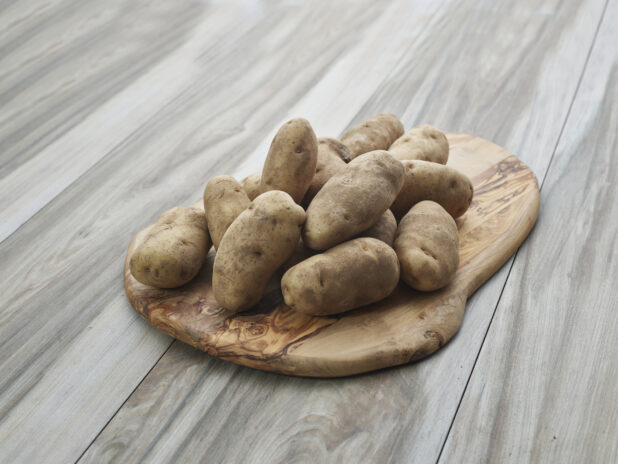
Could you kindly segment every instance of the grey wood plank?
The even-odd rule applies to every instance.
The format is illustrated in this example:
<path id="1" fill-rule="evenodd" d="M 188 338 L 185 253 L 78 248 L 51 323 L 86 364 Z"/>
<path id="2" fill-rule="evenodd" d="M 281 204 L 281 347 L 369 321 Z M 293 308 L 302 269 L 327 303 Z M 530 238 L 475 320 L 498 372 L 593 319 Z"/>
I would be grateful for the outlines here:
<path id="1" fill-rule="evenodd" d="M 141 125 L 0 245 L 0 270 L 4 278 L 0 295 L 0 428 L 0 460 L 11 462 L 66 462 L 79 456 L 169 345 L 169 339 L 149 329 L 128 307 L 123 294 L 121 279 L 123 256 L 130 236 L 172 205 L 193 203 L 201 194 L 208 177 L 233 170 L 288 111 L 336 65 L 343 55 L 366 41 L 362 31 L 372 26 L 386 10 L 364 1 L 355 12 L 346 5 L 300 5 L 281 2 L 261 12 L 238 17 L 236 6 L 229 10 L 229 36 L 211 49 L 208 42 L 196 45 L 190 83 L 159 110 L 155 107 Z M 340 111 L 347 122 L 357 106 Z M 325 92 L 332 95 L 334 83 L 330 78 Z M 189 35 L 205 33 L 198 24 Z M 387 53 L 399 55 L 402 49 L 398 47 Z M 354 71 L 363 66 L 356 59 Z M 235 28 L 236 20 L 244 24 Z"/>
<path id="2" fill-rule="evenodd" d="M 211 462 L 390 462 L 436 462 L 508 273 L 510 262 L 469 301 L 461 331 L 445 349 L 421 363 L 348 379 L 320 380 L 288 378 L 232 366 L 175 343 L 84 455 L 81 462 L 113 460 L 164 462 L 205 460 Z M 439 11 L 398 64 L 349 124 L 386 109 L 403 115 L 407 126 L 414 122 L 429 122 L 449 130 L 478 134 L 500 143 L 532 165 L 542 180 L 574 94 L 603 11 L 603 2 L 555 4 L 551 2 L 529 4 L 504 2 L 479 5 L 463 2 Z M 498 45 L 486 36 L 490 31 L 499 31 Z"/>
<path id="3" fill-rule="evenodd" d="M 5 25 L 6 36 L 0 39 L 0 102 L 3 109 L 0 115 L 0 241 L 7 237 L 47 203 L 170 102 L 175 97 L 194 82 L 199 69 L 196 63 L 201 55 L 208 57 L 233 49 L 236 39 L 249 30 L 261 17 L 241 8 L 225 8 L 194 2 L 130 2 L 116 0 L 109 2 L 80 2 L 74 7 L 67 1 L 36 10 L 40 15 L 33 14 L 24 4 L 23 17 L 9 18 L 0 15 L 0 23 Z M 228 32 L 233 25 L 235 34 Z"/>
<path id="4" fill-rule="evenodd" d="M 14 15 L 4 12 L 0 15 L 0 103 L 3 109 L 0 120 L 0 178 L 31 158 L 74 124 L 84 118 L 104 101 L 182 43 L 206 9 L 206 4 L 188 1 L 155 3 L 146 1 L 128 2 L 121 0 L 113 0 L 106 2 L 82 1 L 28 2 L 13 5 Z"/>
<path id="5" fill-rule="evenodd" d="M 448 439 L 440 462 L 618 463 L 618 345 L 615 340 L 618 329 L 618 169 L 615 156 L 618 139 L 618 29 L 615 19 L 618 14 L 618 2 L 610 1 L 583 79 L 543 188 L 541 214 L 533 234 L 520 250 Z"/>

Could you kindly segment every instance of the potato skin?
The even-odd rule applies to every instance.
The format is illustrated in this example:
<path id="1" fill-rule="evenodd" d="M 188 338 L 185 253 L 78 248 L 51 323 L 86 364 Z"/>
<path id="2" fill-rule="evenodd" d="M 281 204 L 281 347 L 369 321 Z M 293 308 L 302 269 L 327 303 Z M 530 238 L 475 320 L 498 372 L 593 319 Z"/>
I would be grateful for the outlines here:
<path id="1" fill-rule="evenodd" d="M 240 311 L 248 309 L 254 305 L 261 299 L 269 279 L 292 253 L 299 241 L 301 227 L 305 219 L 305 213 L 302 207 L 298 206 L 288 194 L 282 191 L 271 191 L 259 195 L 248 208 L 240 214 L 230 226 L 221 241 L 214 261 L 213 278 L 213 287 L 215 298 L 219 304 L 232 311 Z"/>
<path id="2" fill-rule="evenodd" d="M 313 179 L 316 170 L 318 147 L 317 139 L 311 126 L 307 120 L 300 118 L 288 121 L 281 127 L 272 142 L 262 171 L 260 187 L 262 192 L 274 190 L 281 190 L 286 192 L 298 203 L 302 200 Z"/>
<path id="3" fill-rule="evenodd" d="M 459 238 L 456 224 L 453 218 L 437 203 L 430 201 L 422 201 L 413 206 L 400 222 L 394 244 L 394 248 L 401 265 L 401 277 L 403 281 L 416 290 L 425 291 L 432 291 L 446 286 L 453 278 L 459 265 Z"/>
<path id="4" fill-rule="evenodd" d="M 148 233 L 143 242 L 137 247 L 130 260 L 130 270 L 135 279 L 144 284 L 161 288 L 174 288 L 186 284 L 196 276 L 203 264 L 207 253 L 211 245 L 205 213 L 200 209 L 192 207 L 176 207 L 163 213 Z"/>
<path id="5" fill-rule="evenodd" d="M 378 301 L 388 296 L 398 284 L 400 271 L 398 259 L 392 248 L 377 239 L 365 237 L 351 240 L 338 245 L 322 253 L 305 260 L 288 270 L 283 276 L 281 286 L 286 305 L 295 310 L 308 315 L 329 315 L 343 312 Z"/>
<path id="6" fill-rule="evenodd" d="M 392 247 L 396 233 L 397 227 L 397 222 L 392 212 L 388 209 L 386 210 L 375 224 L 360 234 L 359 237 L 370 237 L 375 238 L 383 242 Z"/>
<path id="7" fill-rule="evenodd" d="M 204 208 L 210 235 L 215 249 L 218 249 L 220 241 L 227 229 L 240 213 L 249 207 L 251 203 L 246 193 L 240 184 L 231 176 L 222 175 L 215 177 L 209 181 L 205 189 L 203 197 Z"/>
<path id="8" fill-rule="evenodd" d="M 252 200 L 256 198 L 261 192 L 261 173 L 255 173 L 246 177 L 241 181 L 241 185 L 245 191 L 249 199 Z"/>
<path id="9" fill-rule="evenodd" d="M 318 138 L 318 151 L 316 168 L 314 176 L 310 185 L 303 199 L 303 204 L 307 206 L 326 182 L 329 178 L 346 168 L 347 165 L 343 158 L 349 159 L 349 153 L 346 147 L 336 139 L 330 138 Z"/>
<path id="10" fill-rule="evenodd" d="M 364 153 L 376 150 L 387 150 L 392 143 L 404 133 L 404 128 L 402 124 L 395 115 L 388 113 L 380 113 L 354 126 L 341 137 L 341 141 L 349 148 L 350 156 L 353 159 Z"/>
<path id="11" fill-rule="evenodd" d="M 401 160 L 422 160 L 442 164 L 447 164 L 449 152 L 449 145 L 448 140 L 443 132 L 429 125 L 421 125 L 415 127 L 408 131 L 392 143 L 388 150 L 393 155 Z"/>
<path id="12" fill-rule="evenodd" d="M 330 178 L 317 194 L 307 209 L 307 218 L 303 231 L 303 242 L 309 247 L 315 250 L 324 250 L 353 237 L 364 231 L 377 222 L 396 197 L 403 184 L 404 169 L 401 163 L 386 151 L 378 150 L 360 156 L 349 163 L 346 169 Z"/>
<path id="13" fill-rule="evenodd" d="M 392 205 L 391 209 L 398 220 L 402 217 L 417 203 L 424 200 L 429 200 L 439 203 L 454 218 L 460 217 L 466 212 L 473 198 L 473 186 L 468 177 L 453 168 L 439 164 L 420 160 L 402 160 L 405 170 L 405 180 L 402 188 Z"/>

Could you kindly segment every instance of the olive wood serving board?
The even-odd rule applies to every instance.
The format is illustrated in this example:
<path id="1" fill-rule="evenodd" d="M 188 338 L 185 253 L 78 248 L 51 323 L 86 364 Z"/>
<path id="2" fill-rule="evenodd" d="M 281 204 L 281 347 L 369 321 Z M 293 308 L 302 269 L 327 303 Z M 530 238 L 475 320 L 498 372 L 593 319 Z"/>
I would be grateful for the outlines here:
<path id="1" fill-rule="evenodd" d="M 477 137 L 463 134 L 447 134 L 450 145 L 449 164 L 468 175 L 474 184 L 474 198 L 467 213 L 457 220 L 460 239 L 460 266 L 453 281 L 443 289 L 428 293 L 417 292 L 401 283 L 388 298 L 377 303 L 336 316 L 313 317 L 294 312 L 283 304 L 278 282 L 281 276 L 276 276 L 261 302 L 249 312 L 234 314 L 218 305 L 212 292 L 211 283 L 214 249 L 210 252 L 203 268 L 194 280 L 182 287 L 166 290 L 143 285 L 131 276 L 128 265 L 133 250 L 143 240 L 148 228 L 138 233 L 129 246 L 125 263 L 124 280 L 126 293 L 132 305 L 141 316 L 157 328 L 182 341 L 222 359 L 253 368 L 291 375 L 318 377 L 335 377 L 351 375 L 418 360 L 434 352 L 450 340 L 460 327 L 467 299 L 509 259 L 530 232 L 538 216 L 539 204 L 539 191 L 536 177 L 526 165 L 497 145 Z"/>

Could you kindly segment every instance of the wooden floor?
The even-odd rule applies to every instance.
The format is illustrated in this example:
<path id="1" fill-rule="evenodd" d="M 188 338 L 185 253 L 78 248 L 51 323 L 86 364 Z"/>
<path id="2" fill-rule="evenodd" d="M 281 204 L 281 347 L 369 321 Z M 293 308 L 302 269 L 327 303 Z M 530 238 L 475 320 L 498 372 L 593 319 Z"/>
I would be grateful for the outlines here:
<path id="1" fill-rule="evenodd" d="M 616 463 L 618 459 L 618 91 L 618 0 L 444 0 L 331 2 L 257 1 L 3 0 L 0 9 L 0 463 L 223 462 Z M 282 377 L 223 362 L 173 340 L 141 321 L 125 299 L 122 283 L 123 257 L 130 238 L 167 208 L 196 202 L 209 178 L 226 172 L 240 177 L 259 169 L 274 131 L 286 119 L 300 115 L 310 120 L 319 136 L 335 136 L 354 123 L 383 110 L 398 114 L 406 126 L 427 122 L 452 132 L 464 132 L 487 138 L 517 155 L 532 168 L 542 186 L 540 215 L 535 229 L 519 251 L 468 303 L 461 332 L 442 350 L 422 362 L 351 378 L 324 380 Z"/>

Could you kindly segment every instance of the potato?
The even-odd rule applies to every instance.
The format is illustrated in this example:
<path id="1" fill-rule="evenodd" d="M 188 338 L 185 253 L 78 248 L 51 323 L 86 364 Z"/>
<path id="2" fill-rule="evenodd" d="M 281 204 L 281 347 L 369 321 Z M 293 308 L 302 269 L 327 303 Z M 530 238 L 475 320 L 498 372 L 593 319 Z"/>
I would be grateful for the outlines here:
<path id="1" fill-rule="evenodd" d="M 398 259 L 393 249 L 379 240 L 372 238 L 357 238 L 338 245 L 322 253 L 305 260 L 288 270 L 282 278 L 281 287 L 285 303 L 294 310 L 311 315 L 327 315 L 339 313 L 372 303 L 387 297 L 398 284 L 400 271 Z"/>
<path id="2" fill-rule="evenodd" d="M 394 141 L 404 133 L 404 128 L 402 124 L 396 116 L 392 114 L 383 113 L 374 116 L 369 119 L 358 124 L 346 132 L 340 139 L 348 148 L 352 159 L 364 153 L 376 150 L 387 150 Z"/>
<path id="3" fill-rule="evenodd" d="M 473 195 L 473 186 L 468 177 L 453 168 L 439 164 L 420 160 L 402 160 L 405 170 L 405 176 L 404 185 L 390 208 L 398 220 L 402 217 L 417 203 L 424 200 L 430 200 L 439 203 L 454 219 L 465 213 L 470 205 Z"/>
<path id="4" fill-rule="evenodd" d="M 248 198 L 251 200 L 255 199 L 261 192 L 260 188 L 261 178 L 261 173 L 255 173 L 246 177 L 241 181 L 241 185 L 247 194 Z"/>
<path id="5" fill-rule="evenodd" d="M 349 153 L 346 146 L 337 140 L 332 138 L 320 138 L 318 141 L 318 153 L 315 174 L 309 187 L 303 199 L 303 204 L 308 205 L 329 178 L 347 167 L 344 157 L 349 160 Z"/>
<path id="6" fill-rule="evenodd" d="M 432 291 L 446 286 L 452 279 L 459 265 L 459 241 L 457 227 L 455 221 L 439 204 L 432 201 L 422 201 L 413 206 L 400 222 L 394 243 L 394 247 L 401 266 L 401 277 L 403 281 L 416 290 L 425 291 Z"/>
<path id="7" fill-rule="evenodd" d="M 130 260 L 130 270 L 135 279 L 144 284 L 161 288 L 174 288 L 185 284 L 196 276 L 203 264 L 207 253 L 211 245 L 205 213 L 200 209 L 192 207 L 176 207 L 163 213 L 134 252 Z"/>
<path id="8" fill-rule="evenodd" d="M 311 126 L 307 120 L 300 118 L 289 121 L 282 126 L 274 138 L 269 150 L 262 172 L 260 186 L 261 192 L 280 190 L 287 192 L 297 204 L 302 200 L 312 181 L 316 170 L 318 147 L 317 139 Z"/>
<path id="9" fill-rule="evenodd" d="M 386 210 L 375 224 L 360 234 L 359 237 L 371 237 L 380 240 L 390 246 L 392 247 L 397 228 L 397 222 L 393 214 L 390 210 Z"/>
<path id="10" fill-rule="evenodd" d="M 421 160 L 433 162 L 445 165 L 447 163 L 449 152 L 449 143 L 444 133 L 429 125 L 421 125 L 415 127 L 408 131 L 392 143 L 388 150 L 392 155 L 401 160 Z"/>
<path id="11" fill-rule="evenodd" d="M 205 189 L 203 199 L 205 213 L 208 225 L 209 233 L 215 248 L 217 250 L 221 239 L 228 228 L 238 215 L 250 206 L 251 202 L 246 193 L 238 182 L 232 177 L 223 175 L 215 177 L 209 181 Z"/>
<path id="12" fill-rule="evenodd" d="M 317 194 L 307 209 L 307 218 L 303 231 L 303 241 L 309 247 L 315 250 L 324 250 L 353 237 L 367 229 L 377 222 L 396 197 L 403 184 L 404 171 L 402 163 L 385 151 L 377 150 L 360 156 L 349 163 L 346 169 L 330 178 Z"/>
<path id="13" fill-rule="evenodd" d="M 213 289 L 215 298 L 220 305 L 234 312 L 249 309 L 261 299 L 269 279 L 293 252 L 300 238 L 300 230 L 305 219 L 305 213 L 302 207 L 298 206 L 288 194 L 282 191 L 271 191 L 259 195 L 248 208 L 240 214 L 230 226 L 221 241 L 215 258 L 213 272 Z"/>

